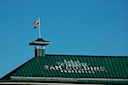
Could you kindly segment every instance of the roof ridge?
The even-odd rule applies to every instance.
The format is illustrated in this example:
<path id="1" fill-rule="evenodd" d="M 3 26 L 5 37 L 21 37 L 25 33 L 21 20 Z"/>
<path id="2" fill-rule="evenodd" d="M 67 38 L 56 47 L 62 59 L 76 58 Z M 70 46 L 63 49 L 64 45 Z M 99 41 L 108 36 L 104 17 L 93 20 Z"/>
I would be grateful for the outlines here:
<path id="1" fill-rule="evenodd" d="M 75 56 L 88 57 L 86 56 L 91 57 L 128 57 L 128 56 L 109 56 L 105 55 L 107 56 L 99 55 L 79 55 L 75 54 L 77 55 L 73 54 L 46 54 L 46 56 Z"/>

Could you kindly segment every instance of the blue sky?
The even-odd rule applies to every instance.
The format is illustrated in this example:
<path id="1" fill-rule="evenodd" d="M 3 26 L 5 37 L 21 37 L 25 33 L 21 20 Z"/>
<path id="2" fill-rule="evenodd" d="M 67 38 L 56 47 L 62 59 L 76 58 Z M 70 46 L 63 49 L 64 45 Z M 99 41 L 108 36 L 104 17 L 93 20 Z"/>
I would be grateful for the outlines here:
<path id="1" fill-rule="evenodd" d="M 0 0 L 0 78 L 6 74 L 13 70 L 30 59 L 34 57 L 34 49 L 33 47 L 28 45 L 30 42 L 38 38 L 38 29 L 34 29 L 33 26 L 33 22 L 39 18 L 41 19 L 41 26 L 43 38 L 52 42 L 52 44 L 46 47 L 46 53 L 49 54 L 59 54 L 82 55 L 94 55 L 117 56 L 128 56 L 128 0 Z"/>

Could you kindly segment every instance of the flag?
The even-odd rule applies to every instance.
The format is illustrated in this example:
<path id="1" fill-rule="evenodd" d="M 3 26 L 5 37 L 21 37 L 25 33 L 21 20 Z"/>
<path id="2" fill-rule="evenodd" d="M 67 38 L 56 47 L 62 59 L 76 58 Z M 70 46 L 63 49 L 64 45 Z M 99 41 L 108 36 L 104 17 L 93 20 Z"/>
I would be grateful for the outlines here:
<path id="1" fill-rule="evenodd" d="M 34 28 L 38 28 L 40 24 L 40 20 L 39 19 L 35 21 L 34 24 Z"/>

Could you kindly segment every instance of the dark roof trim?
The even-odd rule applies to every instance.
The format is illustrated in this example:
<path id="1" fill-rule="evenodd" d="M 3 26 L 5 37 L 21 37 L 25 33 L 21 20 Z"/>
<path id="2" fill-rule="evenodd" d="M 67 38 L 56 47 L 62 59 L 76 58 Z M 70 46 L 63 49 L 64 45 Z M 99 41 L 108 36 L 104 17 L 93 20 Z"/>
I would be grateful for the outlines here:
<path id="1" fill-rule="evenodd" d="M 53 80 L 57 81 L 55 80 L 64 81 L 75 81 L 73 82 L 78 81 L 83 81 L 81 80 L 88 81 L 93 81 L 91 80 L 98 81 L 112 81 L 112 82 L 116 81 L 120 82 L 119 81 L 127 82 L 126 81 L 128 82 L 128 79 L 118 79 L 104 78 L 67 78 L 53 77 L 23 77 L 11 76 L 11 79 L 20 80 L 43 80 L 44 81 L 51 80 L 55 81 Z"/>
<path id="2" fill-rule="evenodd" d="M 15 82 L 13 81 L 18 82 L 33 82 L 38 83 L 36 82 L 41 83 L 70 83 L 81 84 L 85 83 L 86 84 L 124 84 L 122 85 L 127 84 L 128 84 L 128 79 L 113 79 L 99 78 L 74 78 L 76 79 L 72 78 L 64 78 L 50 77 L 19 77 L 11 76 L 11 80 L 9 81 L 5 81 L 8 82 Z"/>

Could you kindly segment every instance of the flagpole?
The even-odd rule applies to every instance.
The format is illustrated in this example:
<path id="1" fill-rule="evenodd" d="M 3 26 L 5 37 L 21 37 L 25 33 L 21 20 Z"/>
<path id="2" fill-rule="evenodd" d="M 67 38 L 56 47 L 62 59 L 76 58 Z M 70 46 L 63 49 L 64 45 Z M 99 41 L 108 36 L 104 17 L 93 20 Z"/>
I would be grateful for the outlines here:
<path id="1" fill-rule="evenodd" d="M 39 30 L 39 38 L 41 38 L 41 30 L 40 26 L 41 28 L 40 22 L 40 18 L 38 18 L 39 22 L 39 28 L 38 26 Z"/>

